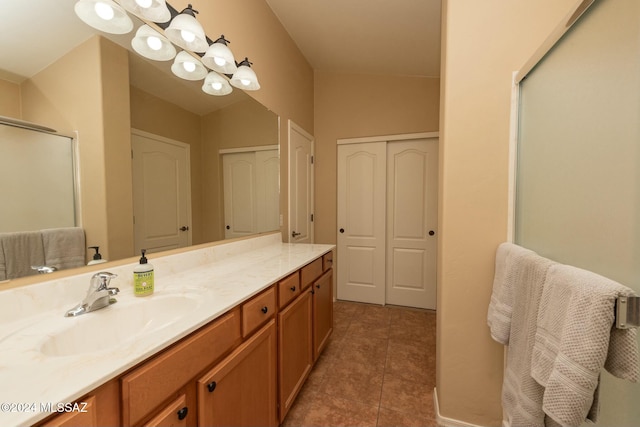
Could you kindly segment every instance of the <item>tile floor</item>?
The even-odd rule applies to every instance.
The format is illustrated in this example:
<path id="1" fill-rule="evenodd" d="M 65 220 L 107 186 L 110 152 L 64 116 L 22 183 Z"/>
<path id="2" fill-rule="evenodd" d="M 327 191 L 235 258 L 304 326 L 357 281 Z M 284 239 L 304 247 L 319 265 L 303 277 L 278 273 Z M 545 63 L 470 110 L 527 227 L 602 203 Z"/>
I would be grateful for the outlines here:
<path id="1" fill-rule="evenodd" d="M 379 426 L 436 426 L 432 395 L 435 384 L 435 312 L 394 306 L 380 306 L 339 301 L 334 304 L 334 330 L 331 340 L 318 361 L 284 421 L 283 426 L 291 427 L 314 426 Z"/>

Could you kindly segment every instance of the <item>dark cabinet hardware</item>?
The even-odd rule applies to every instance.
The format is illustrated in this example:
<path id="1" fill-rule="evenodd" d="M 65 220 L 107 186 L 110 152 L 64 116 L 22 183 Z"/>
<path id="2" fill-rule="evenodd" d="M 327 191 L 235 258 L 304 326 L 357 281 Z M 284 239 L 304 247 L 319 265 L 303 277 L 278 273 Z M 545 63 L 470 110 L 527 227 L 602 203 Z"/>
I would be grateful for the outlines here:
<path id="1" fill-rule="evenodd" d="M 297 287 L 293 286 L 290 288 L 292 292 L 295 292 L 296 288 Z"/>
<path id="2" fill-rule="evenodd" d="M 344 228 L 340 228 L 339 231 L 340 233 L 344 233 L 345 232 Z"/>
<path id="3" fill-rule="evenodd" d="M 263 307 L 262 307 L 261 311 L 266 314 L 268 312 L 268 308 L 269 307 L 265 306 Z"/>
<path id="4" fill-rule="evenodd" d="M 177 410 L 178 419 L 180 420 L 184 420 L 186 417 L 188 413 L 188 409 L 187 407 L 183 407 L 183 408 L 178 411 Z"/>
<path id="5" fill-rule="evenodd" d="M 180 231 L 188 231 L 189 229 L 189 227 L 187 226 L 182 226 L 181 228 L 180 226 Z"/>
<path id="6" fill-rule="evenodd" d="M 208 384 L 207 383 L 207 387 L 209 392 L 213 392 L 215 389 L 217 385 L 218 384 L 214 381 L 213 381 Z"/>
<path id="7" fill-rule="evenodd" d="M 431 236 L 435 235 L 435 231 L 433 230 L 431 230 L 427 233 Z"/>

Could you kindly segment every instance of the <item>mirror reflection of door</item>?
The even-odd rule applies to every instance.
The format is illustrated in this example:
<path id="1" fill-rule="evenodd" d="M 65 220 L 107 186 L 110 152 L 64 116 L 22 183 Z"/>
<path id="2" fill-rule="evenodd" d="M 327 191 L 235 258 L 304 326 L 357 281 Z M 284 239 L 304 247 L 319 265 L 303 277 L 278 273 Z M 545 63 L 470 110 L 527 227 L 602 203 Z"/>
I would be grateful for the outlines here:
<path id="1" fill-rule="evenodd" d="M 240 152 L 227 152 L 235 150 L 226 150 L 222 153 L 225 224 L 225 239 L 239 237 L 278 229 L 279 225 L 279 153 L 276 146 L 242 148 Z"/>
<path id="2" fill-rule="evenodd" d="M 135 130 L 132 134 L 133 175 L 134 241 L 136 254 L 143 248 L 149 253 L 184 247 L 191 244 L 190 179 L 189 145 Z"/>
<path id="3" fill-rule="evenodd" d="M 314 137 L 289 119 L 289 168 L 288 172 L 289 180 L 289 234 L 288 243 L 314 243 L 313 215 L 314 207 L 313 203 L 314 169 L 313 161 L 314 145 Z"/>

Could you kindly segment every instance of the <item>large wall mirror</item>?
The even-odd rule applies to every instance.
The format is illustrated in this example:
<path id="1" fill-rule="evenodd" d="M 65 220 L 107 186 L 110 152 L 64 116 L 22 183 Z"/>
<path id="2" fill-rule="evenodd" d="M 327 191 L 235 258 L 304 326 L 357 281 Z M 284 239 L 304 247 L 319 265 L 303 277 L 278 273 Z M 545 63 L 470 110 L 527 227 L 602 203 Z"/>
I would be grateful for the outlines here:
<path id="1" fill-rule="evenodd" d="M 98 246 L 106 259 L 115 260 L 134 256 L 141 247 L 157 251 L 279 229 L 279 121 L 276 115 L 239 89 L 226 96 L 216 97 L 201 92 L 202 81 L 190 82 L 174 76 L 170 70 L 172 61 L 152 62 L 133 52 L 129 43 L 135 32 L 122 36 L 103 34 L 84 24 L 74 13 L 75 0 L 0 0 L 0 13 L 5 37 L 0 37 L 0 115 L 36 123 L 56 129 L 60 133 L 74 137 L 78 171 L 77 225 L 85 230 L 86 246 Z M 173 188 L 172 173 L 173 163 L 157 153 L 176 149 L 186 155 L 186 176 L 180 179 L 181 188 Z M 178 193 L 183 199 L 185 216 L 178 215 L 172 201 Z M 178 243 L 162 240 L 171 232 L 180 238 Z M 232 41 L 233 29 L 220 29 Z M 147 166 L 158 158 L 153 170 Z"/>

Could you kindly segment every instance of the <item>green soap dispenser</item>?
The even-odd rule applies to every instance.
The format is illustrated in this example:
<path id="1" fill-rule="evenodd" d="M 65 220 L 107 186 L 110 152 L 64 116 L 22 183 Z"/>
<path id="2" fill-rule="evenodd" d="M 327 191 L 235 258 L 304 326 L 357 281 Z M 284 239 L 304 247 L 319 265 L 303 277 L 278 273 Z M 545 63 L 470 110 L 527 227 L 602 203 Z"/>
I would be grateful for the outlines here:
<path id="1" fill-rule="evenodd" d="M 142 248 L 140 262 L 138 266 L 134 268 L 133 272 L 134 276 L 134 292 L 135 296 L 147 296 L 153 294 L 154 290 L 154 270 L 153 265 L 149 263 L 145 255 L 146 250 Z"/>

